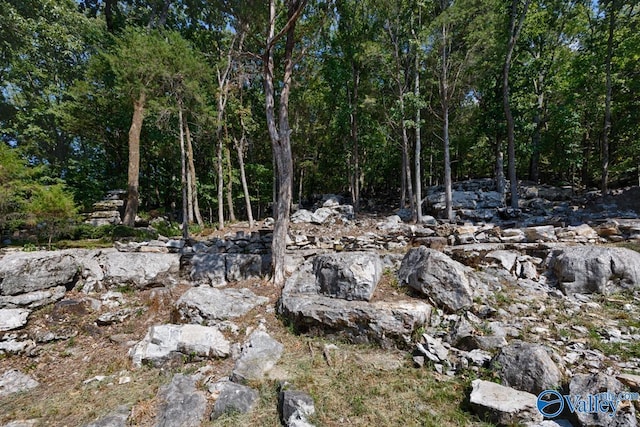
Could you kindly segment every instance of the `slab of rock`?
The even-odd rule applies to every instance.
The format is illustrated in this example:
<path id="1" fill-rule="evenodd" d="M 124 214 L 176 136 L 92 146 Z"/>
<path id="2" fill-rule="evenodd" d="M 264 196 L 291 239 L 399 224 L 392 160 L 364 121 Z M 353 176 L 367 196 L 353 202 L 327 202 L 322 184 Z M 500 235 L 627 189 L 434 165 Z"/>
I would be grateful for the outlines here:
<path id="1" fill-rule="evenodd" d="M 310 210 L 301 209 L 292 214 L 290 219 L 293 224 L 304 223 L 311 223 L 313 220 L 313 214 Z"/>
<path id="2" fill-rule="evenodd" d="M 543 226 L 529 227 L 523 230 L 527 239 L 531 242 L 550 242 L 557 241 L 557 237 L 555 233 L 555 227 L 548 225 L 550 226 Z"/>
<path id="3" fill-rule="evenodd" d="M 611 412 L 607 413 L 588 412 L 576 410 L 575 414 L 581 426 L 598 427 L 621 427 L 625 426 L 632 427 L 637 426 L 636 412 L 633 402 L 627 401 L 619 401 L 616 412 L 611 416 Z M 569 385 L 569 394 L 572 396 L 581 396 L 584 398 L 589 395 L 597 395 L 603 392 L 608 392 L 617 396 L 621 392 L 627 391 L 624 385 L 619 381 L 613 377 L 601 373 L 597 374 L 578 374 L 573 377 Z"/>
<path id="4" fill-rule="evenodd" d="M 213 394 L 219 395 L 216 400 L 211 414 L 209 419 L 214 420 L 226 413 L 240 413 L 242 414 L 250 412 L 255 406 L 259 396 L 257 391 L 244 385 L 225 380 L 216 383 L 209 387 L 209 391 Z"/>
<path id="5" fill-rule="evenodd" d="M 85 425 L 85 427 L 127 427 L 127 421 L 131 412 L 130 408 L 126 405 L 124 405 L 119 407 L 114 411 L 103 417 L 89 424 Z"/>
<path id="6" fill-rule="evenodd" d="M 505 386 L 537 395 L 545 390 L 556 389 L 561 385 L 563 376 L 560 370 L 550 357 L 548 349 L 543 346 L 520 341 L 514 341 L 501 349 L 492 362 L 492 367 L 498 374 Z"/>
<path id="7" fill-rule="evenodd" d="M 67 290 L 64 286 L 56 286 L 56 287 L 15 295 L 0 296 L 0 307 L 13 308 L 23 307 L 31 309 L 36 308 L 53 303 L 60 300 L 64 297 Z"/>
<path id="8" fill-rule="evenodd" d="M 72 289 L 79 277 L 80 263 L 74 255 L 77 251 L 71 250 L 60 251 L 13 252 L 5 256 L 0 264 L 0 296 L 16 295 L 62 286 L 68 289 Z"/>
<path id="9" fill-rule="evenodd" d="M 220 289 L 201 286 L 189 290 L 177 301 L 174 316 L 174 321 L 182 323 L 205 324 L 213 325 L 222 321 L 242 316 L 258 305 L 264 304 L 268 302 L 268 298 L 256 295 L 248 289 Z"/>
<path id="10" fill-rule="evenodd" d="M 217 328 L 198 325 L 179 325 L 168 324 L 152 326 L 149 330 L 145 338 L 130 350 L 130 355 L 135 366 L 141 366 L 144 362 L 155 366 L 159 366 L 183 356 L 207 358 L 224 358 L 230 355 L 230 344 Z"/>
<path id="11" fill-rule="evenodd" d="M 585 246 L 577 246 L 554 250 L 549 256 L 548 265 L 558 282 L 559 286 L 565 294 L 582 293 L 599 293 L 606 294 L 613 291 L 624 289 L 634 289 L 640 286 L 640 253 L 625 248 L 613 247 Z"/>
<path id="12" fill-rule="evenodd" d="M 254 277 L 261 277 L 263 264 L 261 256 L 256 254 L 226 254 L 225 258 L 226 280 L 230 282 L 245 280 Z"/>
<path id="13" fill-rule="evenodd" d="M 495 262 L 509 272 L 513 271 L 514 267 L 519 256 L 520 255 L 516 252 L 504 250 L 498 250 L 487 253 L 485 256 L 485 260 L 487 260 Z"/>
<path id="14" fill-rule="evenodd" d="M 207 401 L 205 394 L 197 389 L 195 378 L 181 374 L 176 374 L 172 379 L 171 383 L 161 388 L 158 394 L 159 403 L 156 427 L 198 427 L 202 425 L 206 417 Z"/>
<path id="15" fill-rule="evenodd" d="M 310 395 L 301 391 L 284 389 L 279 392 L 278 401 L 278 408 L 282 424 L 287 427 L 311 427 L 314 425 L 309 422 L 309 418 L 315 414 L 315 407 L 313 399 Z"/>
<path id="16" fill-rule="evenodd" d="M 136 288 L 143 288 L 168 285 L 176 282 L 179 272 L 179 255 L 163 253 L 124 253 L 108 249 L 100 252 L 95 260 L 99 264 L 102 271 L 102 276 L 99 280 L 104 287 L 117 286 L 128 284 Z"/>
<path id="17" fill-rule="evenodd" d="M 38 419 L 30 419 L 28 420 L 18 420 L 10 422 L 9 423 L 2 426 L 3 427 L 35 427 L 41 421 Z"/>
<path id="18" fill-rule="evenodd" d="M 31 312 L 25 309 L 0 309 L 0 332 L 12 330 L 16 329 L 21 328 L 27 324 L 28 318 Z"/>
<path id="19" fill-rule="evenodd" d="M 517 425 L 529 422 L 540 422 L 544 419 L 537 408 L 537 398 L 535 395 L 500 385 L 492 382 L 477 379 L 472 382 L 472 390 L 470 398 L 471 408 L 483 419 L 487 419 L 492 422 L 499 425 Z"/>
<path id="20" fill-rule="evenodd" d="M 240 357 L 236 362 L 231 377 L 234 382 L 243 383 L 253 380 L 263 380 L 268 372 L 273 368 L 280 358 L 284 348 L 282 344 L 275 340 L 265 331 L 258 329 L 251 334 L 246 342 L 242 346 L 242 351 Z"/>
<path id="21" fill-rule="evenodd" d="M 225 254 L 209 253 L 196 253 L 192 258 L 190 263 L 191 265 L 190 278 L 194 281 L 201 281 L 214 286 L 219 285 L 224 285 L 226 282 L 226 261 Z"/>
<path id="22" fill-rule="evenodd" d="M 12 394 L 27 391 L 36 387 L 40 384 L 37 381 L 17 370 L 11 370 L 0 375 L 0 398 Z"/>
<path id="23" fill-rule="evenodd" d="M 423 294 L 433 301 L 438 306 L 450 312 L 455 312 L 459 310 L 472 307 L 473 301 L 473 288 L 475 284 L 475 279 L 471 277 L 472 270 L 438 251 L 421 246 L 410 250 L 403 259 L 398 276 L 401 284 L 407 285 Z"/>
<path id="24" fill-rule="evenodd" d="M 324 296 L 320 294 L 312 270 L 312 263 L 308 261 L 301 265 L 287 281 L 278 304 L 278 312 L 290 322 L 300 333 L 335 335 L 355 343 L 376 343 L 384 347 L 400 346 L 408 349 L 412 344 L 412 335 L 415 330 L 429 323 L 432 307 L 422 301 L 410 300 L 390 302 L 377 301 L 371 303 L 364 301 L 348 301 Z"/>
<path id="25" fill-rule="evenodd" d="M 349 300 L 361 300 L 370 301 L 382 275 L 382 262 L 378 254 L 366 252 L 347 252 L 341 253 L 320 255 L 316 256 L 313 262 L 313 270 L 320 292 L 328 296 Z"/>

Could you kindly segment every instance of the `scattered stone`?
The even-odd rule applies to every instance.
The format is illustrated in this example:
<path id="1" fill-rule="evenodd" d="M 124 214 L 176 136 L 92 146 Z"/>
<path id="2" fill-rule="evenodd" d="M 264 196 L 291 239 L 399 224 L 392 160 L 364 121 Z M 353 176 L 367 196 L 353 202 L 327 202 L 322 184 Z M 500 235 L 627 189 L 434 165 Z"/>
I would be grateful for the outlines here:
<path id="1" fill-rule="evenodd" d="M 263 330 L 258 329 L 252 333 L 242 346 L 242 352 L 239 359 L 237 360 L 231 376 L 232 381 L 239 383 L 243 383 L 254 380 L 263 380 L 268 372 L 273 368 L 280 358 L 284 347 L 282 344 L 272 338 L 268 333 Z"/>
<path id="2" fill-rule="evenodd" d="M 37 381 L 19 371 L 14 369 L 6 372 L 0 375 L 0 398 L 12 394 L 27 391 L 36 387 L 40 384 Z"/>
<path id="3" fill-rule="evenodd" d="M 492 382 L 477 379 L 472 382 L 472 391 L 470 397 L 471 408 L 482 418 L 499 425 L 510 425 L 523 424 L 527 422 L 540 422 L 544 419 L 537 408 L 537 398 L 535 395 L 500 385 Z"/>
<path id="4" fill-rule="evenodd" d="M 7 354 L 30 354 L 34 351 L 36 347 L 36 343 L 32 340 L 29 339 L 25 340 L 18 340 L 13 336 L 8 337 L 6 336 L 0 343 L 0 355 Z"/>
<path id="5" fill-rule="evenodd" d="M 0 309 L 0 332 L 4 331 L 8 331 L 21 328 L 27 324 L 28 318 L 31 312 L 25 309 Z"/>
<path id="6" fill-rule="evenodd" d="M 40 421 L 39 419 L 32 419 L 28 420 L 18 420 L 10 422 L 9 423 L 2 426 L 3 427 L 33 427 L 37 426 Z"/>
<path id="7" fill-rule="evenodd" d="M 110 413 L 104 417 L 84 426 L 86 427 L 127 427 L 127 421 L 131 411 L 127 404 L 119 407 L 114 411 Z"/>
<path id="8" fill-rule="evenodd" d="M 0 308 L 4 307 L 9 308 L 18 308 L 20 307 L 32 309 L 44 306 L 55 302 L 61 300 L 64 296 L 67 290 L 64 286 L 58 286 L 51 288 L 15 295 L 8 295 L 4 296 L 0 295 Z"/>
<path id="9" fill-rule="evenodd" d="M 183 357 L 217 358 L 229 357 L 230 351 L 230 344 L 217 328 L 198 325 L 179 325 L 168 324 L 152 326 L 144 339 L 131 349 L 129 353 L 135 366 L 140 366 L 144 363 L 148 363 L 154 366 L 161 366 L 166 363 L 177 359 L 181 362 Z"/>
<path id="10" fill-rule="evenodd" d="M 632 427 L 637 426 L 636 412 L 633 403 L 627 400 L 618 402 L 618 407 L 612 417 L 610 413 L 603 414 L 596 411 L 590 412 L 576 410 L 575 414 L 579 422 L 583 426 L 621 427 L 625 426 Z M 600 373 L 590 375 L 588 374 L 580 374 L 573 376 L 569 385 L 569 394 L 573 396 L 582 396 L 595 395 L 603 392 L 607 392 L 611 393 L 617 397 L 619 393 L 626 391 L 624 385 L 619 381 L 613 377 Z M 589 403 L 585 406 L 589 409 Z"/>
<path id="11" fill-rule="evenodd" d="M 134 313 L 133 309 L 124 308 L 114 312 L 110 312 L 102 314 L 96 321 L 97 326 L 106 326 L 111 325 L 117 323 L 122 323 Z"/>
<path id="12" fill-rule="evenodd" d="M 207 399 L 204 393 L 196 388 L 196 380 L 192 377 L 181 374 L 176 374 L 172 379 L 171 383 L 161 388 L 158 394 L 158 398 L 160 401 L 156 425 L 158 427 L 197 427 L 201 426 L 206 416 L 207 403 Z"/>
<path id="13" fill-rule="evenodd" d="M 287 427 L 311 427 L 314 425 L 309 422 L 309 418 L 315 414 L 315 407 L 313 399 L 310 395 L 304 392 L 291 389 L 286 389 L 286 384 L 281 386 L 281 390 L 278 397 L 278 408 L 282 424 Z"/>
<path id="14" fill-rule="evenodd" d="M 499 265 L 509 272 L 513 271 L 515 265 L 518 258 L 518 253 L 510 251 L 502 250 L 496 250 L 489 253 L 485 255 L 485 259 L 495 261 Z"/>
<path id="15" fill-rule="evenodd" d="M 549 355 L 549 350 L 543 346 L 516 340 L 501 349 L 499 353 L 492 361 L 492 367 L 498 373 L 503 385 L 536 395 L 545 390 L 558 388 L 562 382 L 562 373 Z"/>
<path id="16" fill-rule="evenodd" d="M 0 295 L 4 296 L 11 295 L 17 295 L 62 286 L 68 289 L 72 289 L 79 277 L 80 264 L 75 256 L 78 251 L 71 250 L 51 251 L 19 252 L 11 253 L 5 256 L 0 264 Z"/>
<path id="17" fill-rule="evenodd" d="M 268 298 L 256 295 L 248 289 L 244 288 L 240 289 L 219 289 L 202 286 L 190 289 L 177 301 L 174 316 L 174 321 L 179 322 L 198 324 L 206 324 L 213 325 L 225 320 L 243 316 L 256 306 L 264 304 L 268 302 Z"/>
<path id="18" fill-rule="evenodd" d="M 226 413 L 239 413 L 243 414 L 249 412 L 254 408 L 259 396 L 258 392 L 246 386 L 232 382 L 227 380 L 223 380 L 216 383 L 209 387 L 209 391 L 214 395 L 218 395 L 209 419 L 214 420 Z"/>
<path id="19" fill-rule="evenodd" d="M 363 300 L 367 301 L 371 299 L 382 274 L 382 263 L 380 258 L 376 253 L 358 252 L 350 252 L 324 255 L 318 255 L 313 262 L 313 271 L 320 290 L 325 295 L 348 300 Z"/>
<path id="20" fill-rule="evenodd" d="M 543 226 L 529 227 L 523 230 L 527 239 L 531 242 L 552 242 L 557 240 L 554 227 L 549 225 L 550 226 Z"/>
<path id="21" fill-rule="evenodd" d="M 476 282 L 471 276 L 471 269 L 450 258 L 442 253 L 425 247 L 418 247 L 410 250 L 405 256 L 398 274 L 400 282 L 422 293 L 446 310 L 452 312 L 471 307 L 473 303 L 473 288 Z"/>

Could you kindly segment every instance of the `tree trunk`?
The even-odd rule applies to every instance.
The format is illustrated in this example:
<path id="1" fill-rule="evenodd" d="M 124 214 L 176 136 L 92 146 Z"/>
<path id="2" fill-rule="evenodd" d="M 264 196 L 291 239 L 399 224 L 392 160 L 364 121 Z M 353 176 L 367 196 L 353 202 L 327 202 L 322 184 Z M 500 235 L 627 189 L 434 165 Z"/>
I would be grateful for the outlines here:
<path id="1" fill-rule="evenodd" d="M 609 152 L 609 139 L 612 125 L 611 120 L 612 81 L 612 67 L 613 47 L 615 24 L 616 4 L 615 0 L 611 0 L 609 6 L 609 21 L 606 60 L 605 66 L 606 68 L 606 84 L 605 107 L 604 128 L 602 142 L 602 174 L 601 187 L 602 195 L 606 196 L 608 192 L 609 170 L 610 153 Z"/>
<path id="2" fill-rule="evenodd" d="M 146 93 L 142 90 L 138 97 L 134 102 L 134 108 L 131 126 L 129 132 L 129 136 L 128 185 L 128 193 L 124 219 L 123 220 L 124 225 L 134 227 L 139 204 L 139 180 L 140 158 L 140 138 L 144 115 L 144 111 L 146 100 Z"/>
<path id="3" fill-rule="evenodd" d="M 509 75 L 514 49 L 525 19 L 529 4 L 531 0 L 525 0 L 523 11 L 519 14 L 517 8 L 518 4 L 520 0 L 512 0 L 509 37 L 503 72 L 503 80 L 502 84 L 503 94 L 503 103 L 507 128 L 508 154 L 508 170 L 510 182 L 511 200 L 511 207 L 518 210 L 518 199 L 515 152 L 515 127 L 510 105 L 510 96 Z"/>
<path id="4" fill-rule="evenodd" d="M 245 170 L 244 163 L 244 153 L 243 153 L 245 144 L 244 143 L 244 130 L 243 133 L 242 138 L 239 143 L 236 139 L 235 144 L 238 157 L 240 171 L 240 175 L 245 201 L 248 219 L 250 228 L 253 228 L 254 224 L 254 221 L 250 196 L 247 183 Z"/>
<path id="5" fill-rule="evenodd" d="M 537 80 L 534 84 L 537 98 L 537 106 L 534 118 L 534 131 L 532 137 L 532 151 L 529 170 L 529 179 L 534 182 L 538 183 L 539 179 L 539 161 L 540 157 L 541 135 L 544 124 L 545 103 L 544 88 L 544 75 L 541 71 L 538 76 Z"/>
<path id="6" fill-rule="evenodd" d="M 224 195 L 224 174 L 223 165 L 222 150 L 223 152 L 222 144 L 223 146 L 221 135 L 218 139 L 217 150 L 217 188 L 218 210 L 218 226 L 219 230 L 224 229 L 224 203 L 223 199 Z"/>
<path id="7" fill-rule="evenodd" d="M 191 192 L 193 212 L 195 216 L 196 221 L 199 226 L 203 227 L 204 223 L 199 207 L 197 187 L 197 182 L 193 151 L 193 146 L 189 126 L 187 121 L 185 121 L 185 132 L 187 147 L 187 153 L 189 165 L 189 169 L 191 176 Z"/>
<path id="8" fill-rule="evenodd" d="M 419 48 L 416 48 L 415 67 L 414 93 L 418 104 L 416 109 L 415 126 L 415 145 L 414 164 L 416 207 L 416 213 L 417 221 L 421 222 L 423 217 L 422 208 L 422 191 L 421 158 L 421 122 L 420 99 L 420 67 Z"/>
<path id="9" fill-rule="evenodd" d="M 272 242 L 272 257 L 273 281 L 276 286 L 283 286 L 285 278 L 285 255 L 291 202 L 292 198 L 292 185 L 293 165 L 290 140 L 290 132 L 288 117 L 288 106 L 291 87 L 293 68 L 293 51 L 295 44 L 295 30 L 296 22 L 306 4 L 306 0 L 291 0 L 287 2 L 288 10 L 288 20 L 287 25 L 281 33 L 286 34 L 286 39 L 284 57 L 284 72 L 279 104 L 278 125 L 276 125 L 274 90 L 274 64 L 273 53 L 274 45 L 277 40 L 275 36 L 276 7 L 275 0 L 269 0 L 269 30 L 264 58 L 264 79 L 266 116 L 269 133 L 272 144 L 277 171 L 278 194 L 275 209 L 275 223 Z"/>
<path id="10" fill-rule="evenodd" d="M 181 175 L 182 197 L 182 236 L 185 241 L 189 238 L 188 206 L 187 183 L 187 175 L 186 154 L 184 136 L 184 132 L 183 115 L 181 103 L 178 111 L 180 131 L 180 141 L 181 163 Z"/>
<path id="11" fill-rule="evenodd" d="M 350 100 L 351 108 L 350 121 L 353 156 L 353 168 L 351 181 L 352 195 L 352 200 L 354 208 L 354 211 L 357 215 L 359 208 L 360 190 L 359 183 L 360 185 L 359 145 L 358 122 L 358 104 L 360 73 L 356 66 L 352 62 L 352 70 L 353 88 L 352 99 Z"/>
<path id="12" fill-rule="evenodd" d="M 445 215 L 448 220 L 453 220 L 452 197 L 452 185 L 451 170 L 450 149 L 449 126 L 449 90 L 448 69 L 449 65 L 448 52 L 447 26 L 443 22 L 441 31 L 442 39 L 442 49 L 441 56 L 442 66 L 440 76 L 440 93 L 442 110 L 443 126 L 443 140 L 444 162 L 444 176 L 445 198 Z"/>
<path id="13" fill-rule="evenodd" d="M 230 152 L 229 148 L 225 146 L 224 150 L 227 166 L 227 187 L 226 192 L 227 202 L 229 213 L 229 220 L 234 223 L 236 220 L 233 203 L 233 185 L 232 181 L 233 171 L 231 160 Z"/>

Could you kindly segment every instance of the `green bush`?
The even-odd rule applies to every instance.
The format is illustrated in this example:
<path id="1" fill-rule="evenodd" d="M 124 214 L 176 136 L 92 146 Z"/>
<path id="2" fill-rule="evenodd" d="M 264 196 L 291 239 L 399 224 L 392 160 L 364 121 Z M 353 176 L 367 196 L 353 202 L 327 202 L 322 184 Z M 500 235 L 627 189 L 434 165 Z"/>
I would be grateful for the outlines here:
<path id="1" fill-rule="evenodd" d="M 70 234 L 70 238 L 74 240 L 93 239 L 111 239 L 114 228 L 114 225 L 108 225 L 94 226 L 90 224 L 80 224 L 75 226 Z"/>
<path id="2" fill-rule="evenodd" d="M 177 224 L 167 221 L 159 221 L 153 224 L 154 229 L 161 235 L 167 237 L 173 237 L 180 236 L 182 232 Z"/>
<path id="3" fill-rule="evenodd" d="M 152 229 L 148 228 L 135 228 L 122 225 L 119 225 L 114 227 L 111 234 L 113 241 L 132 241 L 139 242 L 151 240 L 158 238 L 158 232 Z"/>

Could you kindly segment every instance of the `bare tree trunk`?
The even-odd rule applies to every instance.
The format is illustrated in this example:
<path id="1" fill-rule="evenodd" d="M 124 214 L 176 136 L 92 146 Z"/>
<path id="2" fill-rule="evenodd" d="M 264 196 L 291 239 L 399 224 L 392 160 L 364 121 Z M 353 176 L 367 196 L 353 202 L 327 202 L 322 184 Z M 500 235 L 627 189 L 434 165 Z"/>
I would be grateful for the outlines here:
<path id="1" fill-rule="evenodd" d="M 247 183 L 245 170 L 244 163 L 244 145 L 245 147 L 244 138 L 244 130 L 243 132 L 242 138 L 239 143 L 236 139 L 235 144 L 238 157 L 240 171 L 240 175 L 245 201 L 248 219 L 250 227 L 252 229 L 254 225 L 254 221 L 250 196 Z"/>
<path id="2" fill-rule="evenodd" d="M 193 207 L 193 197 L 192 192 L 193 186 L 192 179 L 191 166 L 191 162 L 189 162 L 189 157 L 188 148 L 187 147 L 187 167 L 186 173 L 187 203 L 187 213 L 188 223 L 191 224 L 194 222 Z M 181 133 L 184 129 L 183 123 L 181 123 Z"/>
<path id="3" fill-rule="evenodd" d="M 351 181 L 352 195 L 352 200 L 354 208 L 354 211 L 357 215 L 359 208 L 360 190 L 359 183 L 360 185 L 359 145 L 358 122 L 358 100 L 360 77 L 360 73 L 356 66 L 352 62 L 352 77 L 354 86 L 353 89 L 352 99 L 350 100 L 351 108 L 350 120 L 351 128 L 351 135 L 353 146 L 353 168 Z"/>
<path id="4" fill-rule="evenodd" d="M 218 211 L 218 229 L 220 230 L 224 229 L 224 203 L 223 199 L 224 195 L 224 174 L 223 169 L 222 148 L 222 144 L 223 146 L 221 135 L 219 135 L 217 147 L 217 153 L 216 157 L 217 161 L 217 189 Z"/>
<path id="5" fill-rule="evenodd" d="M 191 176 L 191 180 L 190 180 L 192 188 L 191 189 L 192 207 L 195 217 L 196 221 L 199 226 L 204 226 L 204 222 L 199 208 L 197 186 L 196 172 L 195 168 L 192 142 L 189 125 L 187 121 L 185 121 L 185 132 L 187 147 L 187 153 L 189 165 L 189 169 Z"/>
<path id="6" fill-rule="evenodd" d="M 512 0 L 509 37 L 503 72 L 503 102 L 507 127 L 508 155 L 508 169 L 510 182 L 511 200 L 511 206 L 514 210 L 518 208 L 518 198 L 516 168 L 515 149 L 515 127 L 510 105 L 510 98 L 509 75 L 514 49 L 525 19 L 528 8 L 531 0 L 525 0 L 522 12 L 518 12 L 518 5 L 521 0 Z"/>
<path id="7" fill-rule="evenodd" d="M 448 60 L 448 36 L 446 23 L 443 23 L 441 31 L 442 39 L 442 47 L 441 58 L 442 64 L 440 76 L 440 93 L 442 110 L 443 126 L 444 171 L 445 203 L 445 215 L 448 220 L 453 220 L 452 197 L 452 185 L 451 172 L 450 149 L 449 126 L 449 101 Z"/>
<path id="8" fill-rule="evenodd" d="M 187 240 L 189 237 L 188 208 L 187 181 L 187 175 L 186 154 L 184 136 L 184 130 L 182 106 L 180 101 L 180 106 L 178 112 L 179 117 L 180 135 L 181 168 L 182 203 L 182 233 L 183 239 Z"/>
<path id="9" fill-rule="evenodd" d="M 416 48 L 415 67 L 414 94 L 418 104 L 416 109 L 415 140 L 414 169 L 415 178 L 416 210 L 417 221 L 421 222 L 423 217 L 422 208 L 422 191 L 421 156 L 421 120 L 420 97 L 420 66 L 419 47 Z M 421 21 L 419 21 L 419 25 L 421 25 Z"/>
<path id="10" fill-rule="evenodd" d="M 544 85 L 544 74 L 539 72 L 537 80 L 533 81 L 537 99 L 537 106 L 534 118 L 534 131 L 532 137 L 532 151 L 529 170 L 529 179 L 532 181 L 537 183 L 539 180 L 539 163 L 540 155 L 541 135 L 544 124 L 544 110 L 545 106 Z"/>
<path id="11" fill-rule="evenodd" d="M 615 0 L 611 0 L 609 7 L 609 22 L 606 61 L 606 84 L 605 107 L 604 127 L 602 141 L 602 174 L 601 187 L 602 195 L 606 196 L 608 192 L 609 170 L 610 153 L 609 152 L 609 139 L 612 125 L 611 120 L 612 79 L 612 67 L 613 47 L 615 24 L 616 4 Z"/>
<path id="12" fill-rule="evenodd" d="M 233 203 L 233 182 L 232 184 L 233 170 L 231 160 L 230 151 L 228 147 L 224 148 L 227 167 L 227 187 L 226 192 L 227 202 L 229 213 L 229 220 L 234 223 L 236 220 Z"/>
<path id="13" fill-rule="evenodd" d="M 123 223 L 127 226 L 134 227 L 135 221 L 139 204 L 139 180 L 140 158 L 140 138 L 144 115 L 144 111 L 146 100 L 146 94 L 142 90 L 138 97 L 134 102 L 134 109 L 131 126 L 129 132 L 128 187 L 127 203 Z"/>
<path id="14" fill-rule="evenodd" d="M 285 278 L 285 255 L 291 202 L 292 198 L 292 185 L 293 165 L 290 140 L 290 130 L 288 118 L 288 106 L 291 87 L 293 68 L 293 51 L 295 44 L 295 24 L 306 4 L 306 0 L 291 0 L 287 2 L 288 10 L 288 23 L 276 37 L 275 32 L 276 10 L 275 0 L 269 0 L 269 29 L 264 58 L 264 80 L 266 117 L 270 138 L 272 143 L 277 172 L 278 195 L 275 210 L 275 223 L 272 242 L 273 281 L 276 286 L 283 286 Z M 279 104 L 279 120 L 276 126 L 274 88 L 274 68 L 273 49 L 278 37 L 286 34 L 284 61 L 285 66 Z"/>

